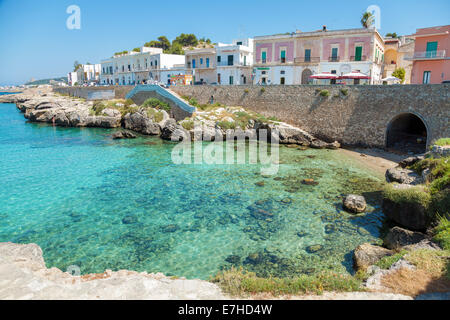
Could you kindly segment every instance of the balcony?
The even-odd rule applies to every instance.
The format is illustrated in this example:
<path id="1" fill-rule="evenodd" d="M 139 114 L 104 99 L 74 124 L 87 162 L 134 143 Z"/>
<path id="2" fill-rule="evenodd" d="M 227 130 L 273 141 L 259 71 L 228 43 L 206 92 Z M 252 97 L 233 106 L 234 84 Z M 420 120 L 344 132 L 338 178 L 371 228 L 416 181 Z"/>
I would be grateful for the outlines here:
<path id="1" fill-rule="evenodd" d="M 363 56 L 365 55 L 361 56 L 352 56 L 350 57 L 350 61 L 358 62 L 361 61 L 367 61 L 367 56 Z"/>
<path id="2" fill-rule="evenodd" d="M 434 60 L 445 59 L 446 57 L 446 50 L 440 50 L 438 51 L 429 51 L 419 52 L 415 52 L 413 56 L 405 57 L 405 60 Z"/>
<path id="3" fill-rule="evenodd" d="M 338 56 L 333 56 L 329 57 L 328 61 L 331 62 L 338 62 L 340 61 L 340 57 Z"/>
<path id="4" fill-rule="evenodd" d="M 315 64 L 320 62 L 320 57 L 299 57 L 294 59 L 294 63 L 299 64 Z"/>

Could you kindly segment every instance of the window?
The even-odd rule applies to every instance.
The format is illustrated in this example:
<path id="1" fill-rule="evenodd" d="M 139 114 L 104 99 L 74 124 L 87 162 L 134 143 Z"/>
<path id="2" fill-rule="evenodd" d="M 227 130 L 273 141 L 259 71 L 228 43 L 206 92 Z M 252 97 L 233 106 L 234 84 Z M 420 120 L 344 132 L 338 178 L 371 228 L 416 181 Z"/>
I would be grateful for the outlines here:
<path id="1" fill-rule="evenodd" d="M 262 63 L 266 63 L 267 61 L 267 53 L 268 52 L 264 51 L 262 53 Z"/>
<path id="2" fill-rule="evenodd" d="M 203 58 L 200 58 L 200 65 L 203 65 Z"/>
<path id="3" fill-rule="evenodd" d="M 286 61 L 286 50 L 281 50 L 280 56 L 281 62 L 281 63 L 285 63 Z"/>
<path id="4" fill-rule="evenodd" d="M 283 70 L 279 72 L 281 73 L 280 74 L 284 75 L 285 73 L 285 71 Z"/>
<path id="5" fill-rule="evenodd" d="M 361 61 L 362 59 L 362 46 L 359 46 L 355 47 L 355 59 L 353 60 L 357 61 Z"/>
<path id="6" fill-rule="evenodd" d="M 219 72 L 217 76 L 218 76 L 218 84 L 221 84 L 221 75 Z"/>
<path id="7" fill-rule="evenodd" d="M 262 75 L 266 75 L 266 71 L 262 71 Z"/>
<path id="8" fill-rule="evenodd" d="M 220 63 L 221 61 L 221 56 L 217 56 L 217 62 Z"/>
<path id="9" fill-rule="evenodd" d="M 209 68 L 210 64 L 210 59 L 208 58 L 206 58 L 206 67 Z"/>
<path id="10" fill-rule="evenodd" d="M 423 84 L 429 84 L 430 82 L 431 75 L 431 71 L 425 71 L 423 75 Z"/>
<path id="11" fill-rule="evenodd" d="M 332 48 L 331 62 L 332 61 L 338 61 L 338 48 Z"/>
<path id="12" fill-rule="evenodd" d="M 192 61 L 192 68 L 195 69 L 196 67 L 196 61 L 194 58 Z"/>
<path id="13" fill-rule="evenodd" d="M 282 77 L 280 79 L 280 84 L 283 85 L 285 84 L 285 79 L 286 78 Z"/>
<path id="14" fill-rule="evenodd" d="M 426 55 L 427 58 L 435 58 L 437 54 L 438 42 L 436 41 L 434 42 L 427 42 Z"/>
<path id="15" fill-rule="evenodd" d="M 228 55 L 228 66 L 232 66 L 234 63 L 234 56 L 232 55 Z"/>
<path id="16" fill-rule="evenodd" d="M 304 61 L 306 62 L 310 62 L 311 60 L 311 49 L 305 49 L 305 57 Z"/>
<path id="17" fill-rule="evenodd" d="M 337 71 L 335 70 L 331 70 L 331 74 L 337 74 Z"/>
<path id="18" fill-rule="evenodd" d="M 236 45 L 242 45 L 244 43 L 241 41 L 236 43 L 238 44 Z"/>
<path id="19" fill-rule="evenodd" d="M 244 66 L 248 65 L 247 64 L 247 56 L 244 56 Z"/>
<path id="20" fill-rule="evenodd" d="M 233 76 L 230 76 L 229 79 L 229 84 L 232 85 L 233 85 L 234 80 Z"/>

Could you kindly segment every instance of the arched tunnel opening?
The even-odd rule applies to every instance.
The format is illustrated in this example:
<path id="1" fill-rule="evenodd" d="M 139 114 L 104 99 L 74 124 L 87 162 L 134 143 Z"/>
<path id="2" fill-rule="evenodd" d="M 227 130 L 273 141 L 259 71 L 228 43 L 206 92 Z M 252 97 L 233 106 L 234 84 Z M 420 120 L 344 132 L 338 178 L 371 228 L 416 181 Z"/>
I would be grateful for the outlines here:
<path id="1" fill-rule="evenodd" d="M 425 123 L 416 115 L 410 113 L 406 113 L 398 116 L 392 120 L 387 129 L 387 147 L 389 150 L 404 153 L 409 153 L 420 154 L 426 152 L 428 134 Z"/>

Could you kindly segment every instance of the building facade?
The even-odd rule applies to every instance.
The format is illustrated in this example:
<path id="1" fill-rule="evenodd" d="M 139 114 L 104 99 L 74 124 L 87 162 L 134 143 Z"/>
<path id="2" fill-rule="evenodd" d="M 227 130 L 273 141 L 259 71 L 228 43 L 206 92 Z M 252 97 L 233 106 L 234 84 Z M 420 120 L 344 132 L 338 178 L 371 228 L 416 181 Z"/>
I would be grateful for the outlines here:
<path id="1" fill-rule="evenodd" d="M 255 55 L 253 72 L 254 84 L 278 85 L 289 84 L 306 84 L 311 83 L 310 75 L 325 72 L 341 75 L 355 71 L 363 73 L 371 77 L 370 84 L 381 83 L 382 73 L 382 67 L 384 59 L 384 41 L 380 34 L 374 29 L 355 29 L 328 31 L 325 26 L 321 31 L 305 32 L 298 31 L 294 33 L 254 37 L 254 51 Z"/>
<path id="2" fill-rule="evenodd" d="M 186 60 L 186 73 L 193 76 L 194 83 L 217 84 L 216 67 L 216 47 L 212 48 L 205 48 L 189 50 L 185 52 Z"/>
<path id="3" fill-rule="evenodd" d="M 86 64 L 80 66 L 76 71 L 68 73 L 68 82 L 70 86 L 88 84 L 98 83 L 100 80 L 101 68 L 101 64 Z"/>
<path id="4" fill-rule="evenodd" d="M 220 43 L 211 48 L 200 48 L 186 51 L 186 74 L 193 75 L 194 83 L 199 84 L 239 85 L 252 83 L 253 46 L 253 39 L 244 39 L 240 40 L 233 40 L 232 44 L 226 44 Z"/>
<path id="5" fill-rule="evenodd" d="M 182 55 L 164 54 L 163 49 L 157 48 L 142 47 L 139 52 L 132 52 L 120 55 L 116 55 L 109 59 L 102 61 L 101 66 L 101 84 L 106 85 L 132 85 L 145 83 L 152 81 L 167 83 L 163 73 L 175 66 L 184 66 L 186 58 Z"/>
<path id="6" fill-rule="evenodd" d="M 414 54 L 407 58 L 413 62 L 412 75 L 412 79 L 411 83 L 416 84 L 438 84 L 450 80 L 450 25 L 445 26 L 417 29 L 415 36 L 415 45 Z"/>
<path id="7" fill-rule="evenodd" d="M 414 52 L 414 39 L 411 37 L 402 37 L 398 38 L 385 38 L 385 54 L 383 74 L 383 78 L 390 77 L 396 69 L 401 68 L 405 69 L 405 79 L 403 84 L 411 84 L 411 77 L 413 64 L 411 60 L 407 60 Z"/>
<path id="8" fill-rule="evenodd" d="M 216 53 L 217 69 L 216 67 L 217 78 L 216 82 L 220 85 L 244 85 L 252 83 L 253 48 L 253 39 L 245 39 L 243 40 L 234 40 L 231 45 L 219 44 L 216 47 Z"/>

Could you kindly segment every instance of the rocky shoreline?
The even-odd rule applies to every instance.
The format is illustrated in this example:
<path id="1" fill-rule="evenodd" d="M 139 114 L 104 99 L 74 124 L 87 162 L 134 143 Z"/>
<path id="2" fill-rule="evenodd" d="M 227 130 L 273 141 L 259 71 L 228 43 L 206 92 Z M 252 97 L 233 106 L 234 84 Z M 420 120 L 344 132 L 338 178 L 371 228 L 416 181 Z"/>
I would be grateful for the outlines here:
<path id="1" fill-rule="evenodd" d="M 143 135 L 158 136 L 165 140 L 178 142 L 185 141 L 206 141 L 225 140 L 229 138 L 240 140 L 244 139 L 274 141 L 284 145 L 297 145 L 320 149 L 339 149 L 341 145 L 337 142 L 328 143 L 316 138 L 303 130 L 282 122 L 266 120 L 250 120 L 245 124 L 231 129 L 220 125 L 223 121 L 214 121 L 223 114 L 233 115 L 246 112 L 241 108 L 232 108 L 228 107 L 218 108 L 209 112 L 196 111 L 192 117 L 179 122 L 169 116 L 169 113 L 164 110 L 160 110 L 150 113 L 145 108 L 135 105 L 129 105 L 130 112 L 121 113 L 118 109 L 125 106 L 119 102 L 116 107 L 102 109 L 99 114 L 92 111 L 96 107 L 94 102 L 56 94 L 48 90 L 44 92 L 33 90 L 27 90 L 18 94 L 0 96 L 0 103 L 14 103 L 28 121 L 47 123 L 57 126 L 71 127 L 123 128 Z M 260 130 L 266 130 L 268 136 L 260 136 Z M 192 122 L 191 128 L 186 126 L 187 122 Z M 229 116 L 227 120 L 234 121 Z M 127 139 L 127 133 L 122 137 Z"/>
<path id="2" fill-rule="evenodd" d="M 94 103 L 78 99 L 55 95 L 51 92 L 26 91 L 19 94 L 0 96 L 0 102 L 14 103 L 29 121 L 49 123 L 57 126 L 74 127 L 124 128 L 112 135 L 113 139 L 128 139 L 137 137 L 133 132 L 145 135 L 158 136 L 162 139 L 176 142 L 187 141 L 225 139 L 232 136 L 238 139 L 262 140 L 253 130 L 266 129 L 270 137 L 274 138 L 281 144 L 306 147 L 336 149 L 340 147 L 339 142 L 329 143 L 317 139 L 303 130 L 275 120 L 265 121 L 250 119 L 245 124 L 231 129 L 220 125 L 225 117 L 227 123 L 236 122 L 236 116 L 246 112 L 241 108 L 220 107 L 207 111 L 198 110 L 191 118 L 178 122 L 164 110 L 150 113 L 142 107 L 131 105 L 131 112 L 121 112 L 114 108 L 103 108 L 98 114 L 93 113 Z M 33 244 L 23 245 L 8 243 L 0 243 L 0 280 L 3 284 L 0 289 L 0 299 L 191 299 L 229 299 L 216 284 L 200 280 L 173 279 L 160 274 L 151 274 L 128 271 L 113 272 L 108 270 L 101 274 L 73 276 L 56 268 L 46 269 L 40 246 Z M 340 293 L 327 293 L 320 297 L 314 296 L 287 297 L 287 299 L 383 299 L 409 300 L 413 294 L 399 294 L 386 286 L 383 279 L 404 272 L 414 273 L 420 271 L 408 258 L 420 251 L 443 253 L 442 248 L 434 242 L 428 228 L 430 224 L 424 208 L 419 205 L 403 206 L 385 197 L 383 204 L 385 215 L 397 225 L 390 228 L 383 240 L 383 245 L 366 243 L 356 248 L 353 254 L 356 269 L 365 273 L 364 288 L 370 292 Z M 420 174 L 409 168 L 426 158 L 421 156 L 405 159 L 397 167 L 387 170 L 386 179 L 394 189 L 403 190 L 420 187 L 430 179 L 430 169 L 424 169 Z M 358 195 L 351 195 L 344 199 L 344 208 L 356 214 L 364 213 L 366 206 L 365 199 Z M 381 261 L 395 257 L 403 253 L 386 268 L 379 267 Z M 446 157 L 448 149 L 436 148 L 432 151 Z M 448 297 L 438 294 L 437 298 L 449 299 Z"/>

